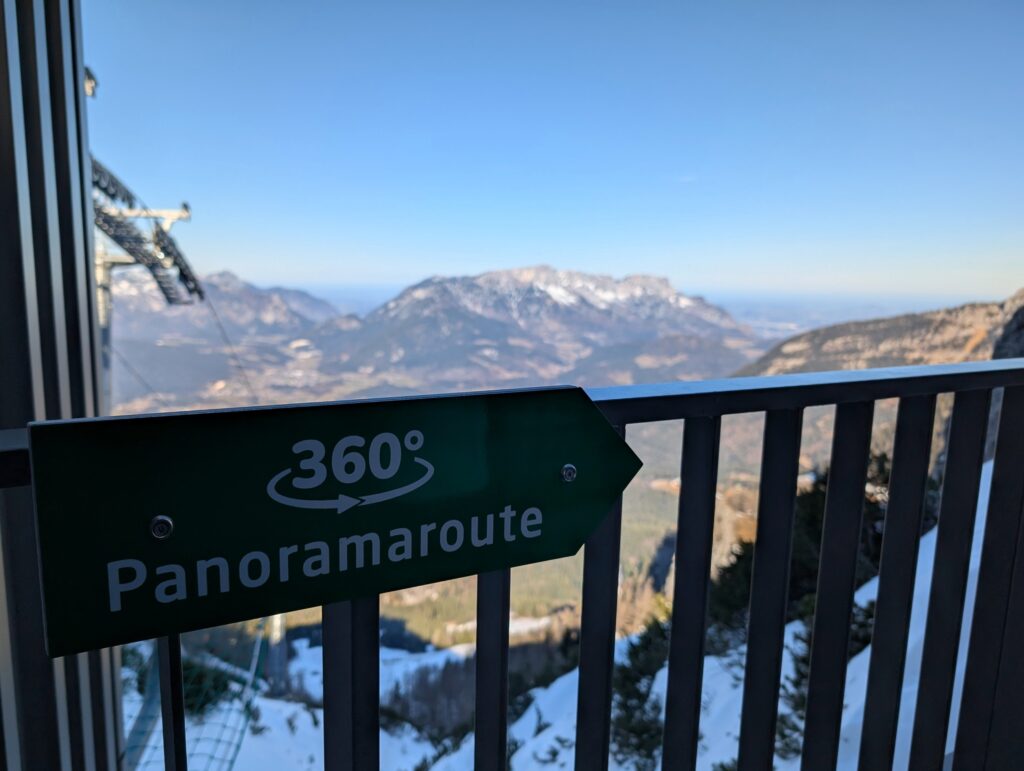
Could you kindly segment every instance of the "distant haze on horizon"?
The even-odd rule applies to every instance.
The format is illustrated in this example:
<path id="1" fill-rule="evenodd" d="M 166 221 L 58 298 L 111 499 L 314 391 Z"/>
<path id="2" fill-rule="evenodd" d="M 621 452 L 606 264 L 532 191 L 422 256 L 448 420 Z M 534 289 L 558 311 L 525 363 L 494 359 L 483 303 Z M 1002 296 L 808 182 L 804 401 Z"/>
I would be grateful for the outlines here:
<path id="1" fill-rule="evenodd" d="M 677 290 L 691 296 L 700 296 L 724 308 L 741 321 L 758 320 L 762 321 L 795 322 L 803 329 L 848 321 L 869 319 L 946 308 L 973 302 L 988 302 L 1005 300 L 1015 289 L 1001 295 L 985 295 L 970 293 L 939 293 L 925 294 L 872 292 L 782 292 L 769 290 L 755 291 L 702 291 L 698 288 L 680 287 L 672 283 Z M 408 288 L 430 277 L 426 276 L 408 284 L 382 283 L 361 283 L 339 284 L 328 282 L 283 282 L 257 283 L 266 288 L 277 285 L 300 289 L 330 302 L 341 312 L 363 316 L 392 299 Z M 620 279 L 629 274 L 612 274 L 614 278 Z"/>
<path id="2" fill-rule="evenodd" d="M 99 79 L 98 97 L 87 102 L 91 150 L 153 207 L 189 200 L 195 219 L 173 233 L 200 273 L 226 269 L 262 285 L 409 285 L 429 274 L 462 275 L 538 262 L 599 274 L 647 273 L 669 277 L 676 287 L 714 299 L 740 294 L 885 295 L 974 299 L 1001 298 L 1024 284 L 1024 80 L 1024 3 L 1001 0 L 985 3 L 708 3 L 550 3 L 533 0 L 510 4 L 396 0 L 349 4 L 241 2 L 83 0 L 84 59 Z"/>

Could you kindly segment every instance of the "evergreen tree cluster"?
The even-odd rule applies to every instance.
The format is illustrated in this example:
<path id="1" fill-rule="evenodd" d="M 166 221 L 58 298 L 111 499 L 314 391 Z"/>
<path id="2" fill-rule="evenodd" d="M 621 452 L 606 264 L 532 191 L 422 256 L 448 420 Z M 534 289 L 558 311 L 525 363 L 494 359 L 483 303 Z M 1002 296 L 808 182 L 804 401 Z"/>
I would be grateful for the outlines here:
<path id="1" fill-rule="evenodd" d="M 652 619 L 637 638 L 629 643 L 626 662 L 615 666 L 613 677 L 613 714 L 611 728 L 612 754 L 621 765 L 631 761 L 637 771 L 652 771 L 657 765 L 657 756 L 662 740 L 661 700 L 651 694 L 655 677 L 665 664 L 668 653 L 668 626 L 657 619 Z"/>
<path id="2" fill-rule="evenodd" d="M 813 613 L 813 600 L 809 605 L 805 599 L 814 596 L 816 588 L 829 473 L 827 468 L 814 471 L 812 482 L 797 494 L 793 528 L 787 621 L 809 618 Z M 709 625 L 727 633 L 745 630 L 750 585 L 753 572 L 754 543 L 741 543 L 736 546 L 734 561 L 720 571 L 711 587 L 708 614 Z M 868 491 L 865 496 L 861 528 L 861 545 L 859 549 L 855 583 L 858 587 L 878 574 L 890 468 L 888 454 L 880 453 L 871 455 L 867 475 Z"/>
<path id="3" fill-rule="evenodd" d="M 798 492 L 795 505 L 787 614 L 787 621 L 801 621 L 803 627 L 789 649 L 795 669 L 783 681 L 781 698 L 788 709 L 780 712 L 777 728 L 776 749 L 781 758 L 797 757 L 801 750 L 810 663 L 811 639 L 829 473 L 827 468 L 815 471 L 811 483 Z M 668 648 L 668 625 L 653 619 L 629 647 L 627 662 L 615 666 L 612 729 L 613 756 L 621 764 L 632 762 L 637 771 L 655 768 L 663 734 L 660 699 L 651 695 L 654 677 L 665 664 Z M 709 597 L 707 652 L 712 655 L 728 654 L 746 641 L 747 614 L 754 559 L 754 543 L 741 543 L 734 549 L 735 560 L 720 571 L 711 586 Z M 873 454 L 869 460 L 855 582 L 857 588 L 878 574 L 891 464 L 886 453 Z M 874 617 L 874 602 L 853 607 L 848 655 L 850 659 L 870 644 Z M 735 761 L 716 765 L 724 771 L 735 766 Z M 934 524 L 935 519 L 925 516 L 925 528 Z"/>
<path id="4" fill-rule="evenodd" d="M 789 709 L 779 713 L 776 731 L 776 751 L 783 759 L 800 755 L 805 717 L 816 593 L 829 473 L 828 468 L 814 472 L 812 483 L 798 494 L 795 507 L 788 599 L 787 622 L 800 621 L 802 626 L 789 650 L 794 669 L 792 674 L 785 677 L 782 686 L 782 702 Z M 754 544 L 746 543 L 738 546 L 735 562 L 721 571 L 711 588 L 709 618 L 712 639 L 745 637 L 745 617 L 753 568 Z M 872 455 L 868 464 L 855 583 L 859 587 L 878 574 L 890 471 L 889 457 L 883 453 Z M 870 644 L 874 610 L 873 602 L 864 607 L 854 604 L 851 620 L 851 634 L 847 656 L 851 658 Z"/>

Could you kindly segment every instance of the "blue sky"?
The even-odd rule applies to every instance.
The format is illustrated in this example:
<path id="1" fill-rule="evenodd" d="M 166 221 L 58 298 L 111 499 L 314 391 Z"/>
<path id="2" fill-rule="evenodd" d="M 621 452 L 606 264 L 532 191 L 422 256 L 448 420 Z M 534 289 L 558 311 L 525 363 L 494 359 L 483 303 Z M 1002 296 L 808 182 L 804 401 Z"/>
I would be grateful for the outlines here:
<path id="1" fill-rule="evenodd" d="M 260 284 L 406 284 L 432 274 L 458 274 L 538 263 L 618 275 L 640 271 L 668 276 L 684 292 L 882 293 L 997 298 L 1024 284 L 1024 2 L 631 2 L 387 0 L 368 2 L 235 2 L 83 0 L 85 59 L 99 79 L 98 97 L 88 104 L 92 150 L 153 207 L 190 201 L 195 218 L 173 232 L 201 272 L 226 268 Z"/>

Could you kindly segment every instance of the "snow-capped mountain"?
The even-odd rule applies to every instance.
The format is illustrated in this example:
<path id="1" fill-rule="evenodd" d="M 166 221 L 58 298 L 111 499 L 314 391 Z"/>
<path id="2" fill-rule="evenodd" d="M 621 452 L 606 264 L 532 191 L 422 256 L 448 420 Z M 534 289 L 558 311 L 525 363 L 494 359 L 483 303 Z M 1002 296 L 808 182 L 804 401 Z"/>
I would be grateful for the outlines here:
<path id="1" fill-rule="evenodd" d="M 584 342 L 600 346 L 633 340 L 653 339 L 664 335 L 689 334 L 720 339 L 730 335 L 743 339 L 750 337 L 750 331 L 739 325 L 728 313 L 698 297 L 691 297 L 675 290 L 665 278 L 641 275 L 628 276 L 622 279 L 538 266 L 456 278 L 434 277 L 409 288 L 372 314 L 367 321 L 402 320 L 417 317 L 442 319 L 455 309 L 501 323 L 513 325 L 523 332 L 544 337 L 553 342 Z"/>
<path id="2" fill-rule="evenodd" d="M 727 373 L 750 361 L 761 349 L 760 340 L 725 311 L 701 299 L 678 292 L 663 278 L 636 275 L 620 279 L 541 266 L 460 277 L 433 277 L 411 287 L 368 315 L 360 329 L 339 336 L 334 327 L 312 338 L 325 353 L 325 369 L 340 372 L 364 369 L 401 371 L 427 383 L 449 388 L 515 385 L 561 381 L 592 385 L 713 376 Z"/>
<path id="3" fill-rule="evenodd" d="M 594 385 L 724 376 L 747 364 L 763 350 L 763 342 L 719 307 L 676 291 L 666 279 L 649 276 L 611 277 L 537 267 L 461 277 L 434 277 L 412 286 L 363 318 L 340 314 L 329 304 L 299 290 L 257 287 L 228 272 L 216 273 L 202 279 L 209 301 L 186 306 L 167 306 L 146 272 L 132 269 L 115 273 L 114 343 L 146 381 L 160 390 L 160 404 L 216 406 L 253 401 L 276 402 L 563 383 Z M 123 371 L 115 381 L 115 402 L 146 397 L 138 379 Z M 240 376 L 230 347 L 218 332 L 214 309 L 222 320 L 246 372 L 249 388 Z M 139 400 L 135 409 L 153 408 Z"/>

